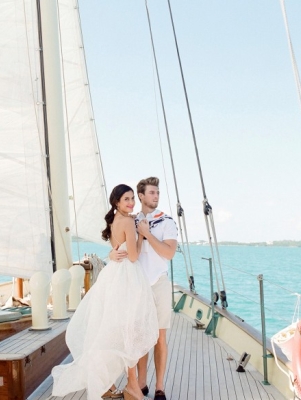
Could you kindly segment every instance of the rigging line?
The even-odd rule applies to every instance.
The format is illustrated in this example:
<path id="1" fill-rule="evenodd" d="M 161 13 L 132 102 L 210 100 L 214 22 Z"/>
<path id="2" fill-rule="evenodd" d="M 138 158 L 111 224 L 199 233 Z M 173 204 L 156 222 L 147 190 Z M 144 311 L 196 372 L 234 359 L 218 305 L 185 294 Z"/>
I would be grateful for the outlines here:
<path id="1" fill-rule="evenodd" d="M 260 302 L 257 301 L 252 299 L 249 297 L 245 296 L 238 292 L 232 289 L 229 289 L 229 292 L 237 295 L 245 300 L 247 300 L 250 304 L 250 302 L 257 305 L 260 305 Z M 283 318 L 282 314 L 275 313 L 274 309 L 271 309 L 265 305 L 264 309 L 269 311 L 273 316 L 275 316 L 279 319 L 286 322 L 291 323 L 291 322 L 289 319 Z"/>
<path id="2" fill-rule="evenodd" d="M 107 208 L 108 211 L 109 209 L 109 204 L 107 192 L 107 188 L 105 178 L 102 160 L 101 155 L 98 138 L 95 121 L 94 115 L 94 111 L 93 106 L 89 80 L 88 71 L 85 54 L 84 42 L 83 37 L 81 20 L 79 10 L 79 5 L 78 0 L 75 0 L 76 4 L 77 16 L 79 24 L 79 31 L 81 39 L 82 47 L 81 46 L 82 51 L 83 59 L 85 67 L 85 77 L 87 80 L 87 86 L 88 96 L 90 100 L 89 105 L 91 109 L 91 120 L 93 121 L 93 125 L 98 153 L 98 157 L 100 165 L 100 170 L 102 179 L 101 186 L 103 187 L 104 191 Z"/>
<path id="3" fill-rule="evenodd" d="M 62 40 L 61 27 L 60 12 L 59 5 L 58 8 L 58 23 L 59 27 L 60 45 L 61 60 L 62 68 L 63 91 L 64 98 L 65 104 L 64 110 L 65 110 L 66 125 L 68 142 L 69 154 L 69 161 L 71 177 L 71 181 L 73 201 L 73 205 L 74 217 L 76 236 L 76 240 L 78 260 L 80 260 L 80 248 L 78 234 L 78 228 L 76 208 L 76 202 L 74 186 L 74 181 L 72 161 L 72 156 L 69 125 L 69 118 L 67 102 L 66 85 L 65 75 L 64 62 L 62 47 Z"/>
<path id="4" fill-rule="evenodd" d="M 36 1 L 37 7 L 38 29 L 40 52 L 40 59 L 41 79 L 42 93 L 44 125 L 45 133 L 46 166 L 47 172 L 47 179 L 49 202 L 50 211 L 50 215 L 51 243 L 51 249 L 53 257 L 53 271 L 54 273 L 56 270 L 55 243 L 54 245 L 55 240 L 54 238 L 53 215 L 56 215 L 56 209 L 52 194 L 51 185 L 50 166 L 48 166 L 49 162 L 49 157 L 48 134 L 46 97 L 46 92 L 44 80 L 44 71 L 43 50 L 42 33 L 41 29 L 40 10 L 40 5 L 39 0 Z M 64 240 L 62 240 L 65 255 L 68 254 Z M 59 229 L 59 235 L 61 239 L 63 239 L 63 235 L 61 229 Z M 59 11 L 58 2 L 57 4 L 57 8 Z"/>
<path id="5" fill-rule="evenodd" d="M 146 9 L 149 28 L 154 60 L 158 84 L 162 109 L 164 120 L 165 128 L 168 144 L 169 153 L 170 157 L 173 175 L 175 188 L 177 199 L 178 217 L 183 216 L 184 221 L 184 212 L 180 204 L 179 195 L 176 176 L 174 163 L 172 153 L 170 140 L 168 127 L 165 109 L 160 79 L 156 55 L 154 43 L 150 18 L 147 2 L 147 0 L 145 0 L 145 5 Z M 191 261 L 190 252 L 189 251 L 190 266 L 191 274 L 193 277 L 193 270 Z M 183 211 L 180 216 L 179 210 Z M 188 238 L 186 235 L 186 240 L 188 243 Z M 186 228 L 185 231 L 187 234 Z"/>
<path id="6" fill-rule="evenodd" d="M 219 250 L 217 243 L 217 238 L 215 229 L 215 225 L 214 223 L 212 210 L 210 210 L 209 216 L 211 223 L 212 231 L 214 239 L 216 252 L 218 260 L 219 270 L 220 268 L 220 273 L 224 290 L 226 290 L 226 286 L 224 280 L 223 274 L 221 266 L 221 262 Z"/>
<path id="7" fill-rule="evenodd" d="M 198 166 L 201 181 L 203 193 L 204 198 L 207 198 L 205 190 L 205 187 L 203 178 L 199 156 L 194 129 L 190 108 L 188 97 L 185 80 L 179 50 L 175 29 L 172 13 L 171 9 L 170 0 L 166 0 L 168 1 L 168 3 L 170 15 L 173 31 L 175 43 L 180 69 L 182 80 L 185 97 L 186 101 L 187 109 L 189 115 L 189 119 L 192 133 L 195 150 Z"/>
<path id="8" fill-rule="evenodd" d="M 164 159 L 163 152 L 162 140 L 161 136 L 161 132 L 160 128 L 158 110 L 157 97 L 155 83 L 155 75 L 153 61 L 152 61 L 153 81 L 153 85 L 155 100 L 155 108 L 156 112 L 157 126 L 159 135 L 160 147 L 161 157 L 164 174 L 165 185 L 168 199 L 169 209 L 170 214 L 173 219 L 173 214 L 171 204 L 170 196 L 167 181 L 167 177 Z"/>
<path id="9" fill-rule="evenodd" d="M 299 73 L 297 64 L 293 47 L 288 24 L 287 12 L 286 14 L 285 0 L 280 0 L 282 12 L 283 15 L 286 32 L 291 58 L 293 69 L 294 74 L 297 87 L 298 97 L 301 108 L 301 86 Z"/>
<path id="10" fill-rule="evenodd" d="M 36 122 L 36 125 L 39 143 L 40 149 L 42 155 L 45 154 L 45 150 L 42 144 L 41 136 L 41 132 L 39 122 L 38 114 L 37 109 L 38 99 L 34 99 L 34 94 L 35 92 L 33 82 L 38 80 L 37 75 L 38 75 L 36 69 L 36 63 L 34 63 L 34 67 L 36 78 L 36 79 L 33 78 L 32 69 L 32 65 L 31 58 L 29 52 L 29 40 L 27 28 L 28 27 L 28 23 L 26 13 L 26 8 L 24 0 L 23 1 L 23 13 L 25 25 L 25 34 L 27 46 L 27 55 L 29 67 L 30 77 L 30 81 L 32 92 L 32 96 L 34 113 Z M 42 163 L 41 163 L 44 169 L 45 175 L 47 178 L 47 171 L 46 158 L 42 156 Z M 48 197 L 49 195 L 49 190 L 48 186 L 49 186 L 48 180 L 47 179 L 47 183 Z M 33 245 L 34 245 L 34 240 L 32 241 Z M 35 254 L 35 251 L 33 251 L 33 254 Z M 38 17 L 36 13 L 37 19 Z M 33 19 L 33 14 L 32 17 Z"/>
<path id="11" fill-rule="evenodd" d="M 205 222 L 207 233 L 209 239 L 210 251 L 211 249 L 212 262 L 214 269 L 216 281 L 217 289 L 219 293 L 221 292 L 219 284 L 219 282 L 217 274 L 215 258 L 212 241 L 211 239 L 211 235 L 210 228 L 208 220 L 205 215 Z"/>
<path id="12" fill-rule="evenodd" d="M 50 231 L 51 236 L 50 241 L 52 260 L 53 265 L 52 266 L 53 272 L 55 272 L 57 268 L 56 259 L 55 236 L 54 227 L 54 214 L 53 199 L 51 187 L 51 175 L 49 153 L 48 126 L 47 116 L 46 95 L 44 65 L 43 42 L 42 32 L 41 9 L 39 0 L 36 0 L 37 20 L 38 37 L 40 57 L 39 56 L 40 65 L 41 87 L 41 92 L 43 108 L 42 108 L 44 128 L 44 135 L 45 157 L 46 175 L 47 179 L 48 191 L 49 213 Z"/>
<path id="13" fill-rule="evenodd" d="M 179 194 L 178 190 L 176 177 L 175 172 L 174 162 L 173 160 L 171 146 L 167 121 L 164 102 L 163 97 L 160 80 L 158 68 L 157 61 L 154 44 L 152 31 L 150 17 L 147 2 L 147 0 L 145 0 L 145 4 L 147 13 L 148 22 L 150 33 L 152 47 L 155 65 L 158 84 L 159 90 L 162 109 L 164 119 L 165 129 L 167 137 L 169 152 L 170 158 L 171 160 L 172 170 L 174 181 L 177 200 L 178 203 L 179 201 Z"/>
<path id="14" fill-rule="evenodd" d="M 173 18 L 170 2 L 170 0 L 167 0 L 168 2 L 170 16 L 173 32 L 175 43 L 177 54 L 181 75 L 183 87 L 184 92 L 186 101 L 187 108 L 193 139 L 198 166 L 201 182 L 203 192 L 204 202 L 204 209 L 205 219 L 207 219 L 208 213 L 209 208 L 212 214 L 212 209 L 207 200 L 205 188 L 199 156 L 194 128 L 191 113 L 189 101 L 186 86 L 183 69 L 177 40 Z M 222 278 L 223 284 L 224 285 L 223 273 L 222 272 L 221 264 L 219 264 L 221 274 Z M 216 238 L 214 225 L 212 229 L 214 233 L 214 237 Z M 209 241 L 211 241 L 211 236 L 209 233 Z M 216 242 L 216 248 L 217 246 L 217 240 Z M 210 220 L 213 222 L 213 219 Z M 211 248 L 212 250 L 212 245 Z M 218 258 L 220 261 L 219 257 Z"/>
<path id="15" fill-rule="evenodd" d="M 46 96 L 46 91 L 44 79 L 44 70 L 43 47 L 42 34 L 41 25 L 40 4 L 39 0 L 36 1 L 37 9 L 38 32 L 40 59 L 41 86 L 42 94 L 44 126 L 46 161 L 44 164 L 46 168 L 47 176 L 47 181 L 49 202 L 50 212 L 49 210 L 50 219 L 51 241 L 51 248 L 53 260 L 53 273 L 56 269 L 56 264 L 55 245 L 53 216 L 56 214 L 56 209 L 52 194 L 51 185 L 50 165 L 49 156 L 48 133 L 47 115 Z M 66 256 L 68 254 L 64 240 L 61 241 L 64 243 L 64 250 Z M 63 237 L 61 229 L 59 229 L 59 234 L 62 240 Z M 57 2 L 57 10 L 59 8 Z M 42 149 L 42 147 L 40 140 L 40 145 Z M 41 131 L 38 129 L 39 133 Z"/>
<path id="16" fill-rule="evenodd" d="M 189 279 L 190 275 L 188 269 L 188 265 L 187 261 L 186 254 L 184 246 L 183 247 L 184 252 L 183 250 L 182 252 L 184 259 L 185 266 L 186 272 L 186 276 L 189 283 Z M 184 243 L 183 236 L 182 226 L 181 221 L 178 215 L 178 221 L 180 234 L 181 238 L 181 242 Z"/>

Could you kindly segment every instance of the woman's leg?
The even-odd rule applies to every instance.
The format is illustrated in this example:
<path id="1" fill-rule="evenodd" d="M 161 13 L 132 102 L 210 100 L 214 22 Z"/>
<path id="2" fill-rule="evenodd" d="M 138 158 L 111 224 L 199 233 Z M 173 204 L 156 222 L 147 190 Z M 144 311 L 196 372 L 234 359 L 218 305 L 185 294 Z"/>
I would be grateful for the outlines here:
<path id="1" fill-rule="evenodd" d="M 128 368 L 128 382 L 126 388 L 128 392 L 138 400 L 140 400 L 144 397 L 139 386 L 136 374 L 136 367 L 132 367 L 134 368 Z"/>

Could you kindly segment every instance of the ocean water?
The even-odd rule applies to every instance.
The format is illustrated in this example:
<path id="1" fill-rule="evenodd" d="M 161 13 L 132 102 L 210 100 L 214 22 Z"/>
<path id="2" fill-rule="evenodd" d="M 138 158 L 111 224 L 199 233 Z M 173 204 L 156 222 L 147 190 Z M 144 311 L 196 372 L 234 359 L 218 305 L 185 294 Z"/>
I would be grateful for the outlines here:
<path id="1" fill-rule="evenodd" d="M 294 317 L 299 317 L 299 312 L 295 313 L 297 297 L 294 293 L 301 293 L 301 247 L 251 246 L 219 246 L 219 252 L 222 266 L 223 284 L 219 268 L 214 276 L 214 291 L 218 291 L 218 284 L 220 289 L 226 289 L 228 305 L 227 309 L 257 329 L 261 331 L 261 320 L 260 297 L 258 275 L 263 274 L 264 299 L 267 336 L 271 336 L 291 323 Z M 196 289 L 197 293 L 205 297 L 210 298 L 210 288 L 209 261 L 202 259 L 211 257 L 210 246 L 190 245 L 189 247 Z M 79 259 L 85 254 L 95 253 L 102 258 L 107 257 L 111 247 L 94 244 L 89 242 L 73 242 L 73 259 Z M 173 260 L 173 270 L 174 282 L 187 288 L 189 287 L 183 253 L 177 252 Z M 6 277 L 0 277 L 0 281 L 10 280 Z M 215 281 L 218 276 L 218 283 Z"/>
<path id="2" fill-rule="evenodd" d="M 236 315 L 257 329 L 261 331 L 261 320 L 260 293 L 258 275 L 263 274 L 264 299 L 267 335 L 270 337 L 291 323 L 295 312 L 297 296 L 293 293 L 301 293 L 301 247 L 251 246 L 219 246 L 219 251 L 222 267 L 223 278 L 227 294 L 228 310 Z M 189 247 L 193 272 L 197 293 L 210 299 L 210 285 L 209 262 L 203 258 L 211 258 L 210 246 L 190 245 Z M 174 282 L 187 288 L 189 287 L 183 253 L 177 252 L 173 260 L 173 270 Z M 85 242 L 79 242 L 79 254 L 88 253 L 95 253 L 102 257 L 107 257 L 110 248 Z M 220 290 L 224 288 L 219 270 L 217 272 Z M 74 258 L 78 258 L 77 244 L 73 243 Z M 216 275 L 214 277 L 214 291 L 217 291 Z"/>

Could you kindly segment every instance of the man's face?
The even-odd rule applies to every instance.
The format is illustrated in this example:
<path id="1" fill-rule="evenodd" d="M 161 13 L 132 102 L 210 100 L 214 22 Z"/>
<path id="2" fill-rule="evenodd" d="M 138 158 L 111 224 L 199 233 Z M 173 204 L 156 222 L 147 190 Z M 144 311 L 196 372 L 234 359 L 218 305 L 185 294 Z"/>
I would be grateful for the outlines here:
<path id="1" fill-rule="evenodd" d="M 159 198 L 159 193 L 160 195 L 159 189 L 157 186 L 147 185 L 145 189 L 145 193 L 144 194 L 140 193 L 139 196 L 140 199 L 142 204 L 147 207 L 153 209 L 154 209 L 158 206 Z"/>

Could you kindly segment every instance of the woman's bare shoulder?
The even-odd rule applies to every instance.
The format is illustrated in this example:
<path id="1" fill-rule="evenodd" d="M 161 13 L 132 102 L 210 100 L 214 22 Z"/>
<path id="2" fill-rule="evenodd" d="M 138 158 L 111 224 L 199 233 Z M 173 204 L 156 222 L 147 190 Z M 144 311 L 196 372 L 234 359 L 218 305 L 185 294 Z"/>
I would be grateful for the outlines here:
<path id="1" fill-rule="evenodd" d="M 128 218 L 124 218 L 124 223 L 127 224 L 125 225 L 130 227 L 135 226 L 135 220 L 131 217 L 126 217 Z"/>

